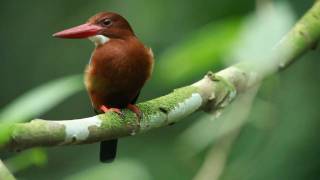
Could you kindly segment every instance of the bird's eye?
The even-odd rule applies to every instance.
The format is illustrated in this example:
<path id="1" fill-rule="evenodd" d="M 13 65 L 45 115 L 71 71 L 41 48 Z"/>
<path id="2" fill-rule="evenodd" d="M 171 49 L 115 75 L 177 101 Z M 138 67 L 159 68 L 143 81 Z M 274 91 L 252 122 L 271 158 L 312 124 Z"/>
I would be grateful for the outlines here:
<path id="1" fill-rule="evenodd" d="M 113 22 L 109 19 L 104 19 L 102 22 L 103 25 L 107 27 L 111 25 L 112 23 Z"/>

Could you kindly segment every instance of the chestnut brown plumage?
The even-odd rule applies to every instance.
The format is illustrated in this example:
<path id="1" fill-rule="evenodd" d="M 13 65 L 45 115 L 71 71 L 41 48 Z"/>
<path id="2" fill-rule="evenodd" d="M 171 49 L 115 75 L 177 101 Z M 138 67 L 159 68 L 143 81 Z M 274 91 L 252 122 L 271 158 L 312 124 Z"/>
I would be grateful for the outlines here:
<path id="1" fill-rule="evenodd" d="M 85 84 L 93 106 L 96 112 L 101 113 L 111 110 L 121 114 L 121 109 L 127 107 L 136 113 L 139 119 L 142 115 L 137 107 L 133 105 L 137 98 L 142 87 L 151 75 L 153 67 L 153 57 L 151 49 L 144 46 L 135 35 L 127 20 L 118 14 L 109 12 L 103 12 L 97 14 L 89 19 L 85 24 L 59 32 L 53 35 L 55 37 L 76 39 L 81 38 L 88 38 L 94 42 L 96 46 L 93 52 L 89 63 L 85 71 Z M 113 160 L 116 154 L 116 150 L 117 140 L 103 141 L 101 144 L 100 160 L 103 162 Z"/>

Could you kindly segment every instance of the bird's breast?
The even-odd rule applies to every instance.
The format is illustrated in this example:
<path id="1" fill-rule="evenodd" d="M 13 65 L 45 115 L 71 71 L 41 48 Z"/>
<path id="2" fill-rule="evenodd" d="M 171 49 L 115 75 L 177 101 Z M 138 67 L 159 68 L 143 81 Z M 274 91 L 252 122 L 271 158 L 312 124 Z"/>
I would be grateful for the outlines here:
<path id="1" fill-rule="evenodd" d="M 103 104 L 120 105 L 130 103 L 133 98 L 137 95 L 147 79 L 151 76 L 153 63 L 153 58 L 147 48 L 137 48 L 131 51 L 126 49 L 122 50 L 121 48 L 115 46 L 111 46 L 107 48 L 97 48 L 93 53 L 91 59 L 91 63 L 87 66 L 85 74 L 85 83 L 93 104 L 96 106 Z"/>

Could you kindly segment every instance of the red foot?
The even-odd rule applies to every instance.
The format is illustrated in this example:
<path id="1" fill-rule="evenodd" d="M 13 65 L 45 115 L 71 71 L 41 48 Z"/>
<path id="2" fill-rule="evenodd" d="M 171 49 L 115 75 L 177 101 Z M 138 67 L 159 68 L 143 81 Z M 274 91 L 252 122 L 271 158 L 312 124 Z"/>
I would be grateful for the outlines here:
<path id="1" fill-rule="evenodd" d="M 139 120 L 142 118 L 142 113 L 140 109 L 135 105 L 131 104 L 129 104 L 128 103 L 127 108 L 136 114 Z"/>
<path id="2" fill-rule="evenodd" d="M 111 111 L 116 113 L 122 116 L 123 115 L 120 109 L 118 108 L 108 108 L 107 106 L 103 105 L 101 105 L 100 108 L 100 110 L 104 112 L 105 113 Z"/>

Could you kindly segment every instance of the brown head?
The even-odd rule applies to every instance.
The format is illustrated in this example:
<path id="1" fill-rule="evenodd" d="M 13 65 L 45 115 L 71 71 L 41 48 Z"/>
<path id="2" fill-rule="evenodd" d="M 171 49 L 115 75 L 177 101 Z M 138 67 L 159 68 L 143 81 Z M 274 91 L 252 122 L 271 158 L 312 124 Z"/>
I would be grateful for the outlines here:
<path id="1" fill-rule="evenodd" d="M 93 41 L 97 44 L 102 44 L 109 40 L 114 38 L 117 39 L 124 39 L 135 35 L 130 25 L 126 19 L 120 15 L 116 13 L 110 12 L 102 12 L 93 16 L 84 24 L 53 34 L 54 37 L 62 38 L 77 39 L 88 38 Z"/>

